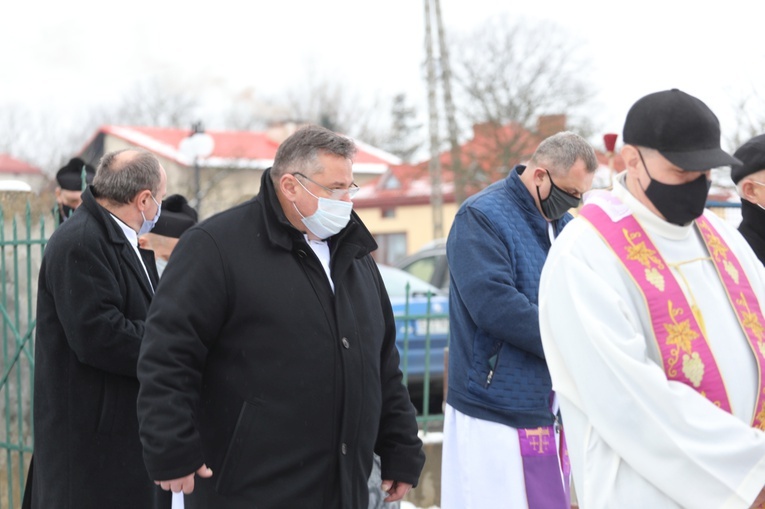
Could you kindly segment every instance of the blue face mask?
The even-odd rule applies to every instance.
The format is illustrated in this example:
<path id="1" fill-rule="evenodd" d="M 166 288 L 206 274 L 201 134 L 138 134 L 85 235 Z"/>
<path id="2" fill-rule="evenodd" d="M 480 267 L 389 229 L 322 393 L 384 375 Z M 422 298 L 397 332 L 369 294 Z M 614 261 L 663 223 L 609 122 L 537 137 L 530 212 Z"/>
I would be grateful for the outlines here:
<path id="1" fill-rule="evenodd" d="M 161 206 L 152 195 L 152 199 L 157 206 L 157 212 L 152 220 L 147 220 L 142 210 L 141 214 L 143 218 L 143 222 L 141 227 L 138 232 L 138 236 L 148 233 L 153 229 L 157 222 L 160 216 L 161 210 Z"/>

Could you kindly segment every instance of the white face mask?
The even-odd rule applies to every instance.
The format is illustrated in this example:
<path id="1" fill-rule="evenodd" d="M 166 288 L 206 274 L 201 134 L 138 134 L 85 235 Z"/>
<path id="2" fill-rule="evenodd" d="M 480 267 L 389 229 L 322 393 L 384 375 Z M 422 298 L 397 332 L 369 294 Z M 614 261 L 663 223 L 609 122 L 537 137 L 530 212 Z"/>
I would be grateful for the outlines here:
<path id="1" fill-rule="evenodd" d="M 308 217 L 303 216 L 293 201 L 293 205 L 300 215 L 303 223 L 309 231 L 321 239 L 324 240 L 340 232 L 348 223 L 350 219 L 353 205 L 351 201 L 335 200 L 316 196 L 312 193 L 298 180 L 298 182 L 310 195 L 318 199 L 318 207 L 315 213 Z"/>
<path id="2" fill-rule="evenodd" d="M 161 206 L 152 195 L 152 199 L 157 206 L 157 212 L 152 220 L 147 220 L 142 210 L 141 214 L 143 218 L 143 222 L 141 227 L 138 232 L 138 236 L 148 233 L 153 229 L 157 222 L 160 216 L 161 210 Z"/>

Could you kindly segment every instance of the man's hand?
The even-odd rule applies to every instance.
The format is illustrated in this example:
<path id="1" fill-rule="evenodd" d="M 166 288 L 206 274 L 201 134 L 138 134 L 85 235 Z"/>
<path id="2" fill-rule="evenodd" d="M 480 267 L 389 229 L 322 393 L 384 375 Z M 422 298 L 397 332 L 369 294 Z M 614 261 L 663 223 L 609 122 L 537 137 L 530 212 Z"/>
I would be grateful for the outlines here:
<path id="1" fill-rule="evenodd" d="M 154 481 L 158 485 L 164 490 L 176 493 L 182 492 L 185 494 L 189 494 L 193 492 L 194 488 L 194 480 L 195 474 L 203 478 L 210 478 L 213 474 L 212 470 L 207 467 L 205 463 L 194 473 L 192 473 L 184 477 L 172 480 L 160 481 Z"/>
<path id="2" fill-rule="evenodd" d="M 410 484 L 396 481 L 386 480 L 382 480 L 381 489 L 389 495 L 384 500 L 384 502 L 393 502 L 401 500 L 409 491 L 413 486 Z"/>

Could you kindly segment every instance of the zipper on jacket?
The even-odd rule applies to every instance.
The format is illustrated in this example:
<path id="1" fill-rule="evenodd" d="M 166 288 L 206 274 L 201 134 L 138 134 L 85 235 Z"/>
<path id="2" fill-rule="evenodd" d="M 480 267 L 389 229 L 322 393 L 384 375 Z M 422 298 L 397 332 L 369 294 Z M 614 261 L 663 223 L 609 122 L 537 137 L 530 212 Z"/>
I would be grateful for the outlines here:
<path id="1" fill-rule="evenodd" d="M 492 382 L 493 378 L 498 362 L 498 357 L 501 350 L 501 342 L 496 350 L 496 353 L 489 358 L 488 363 L 490 368 L 486 379 L 485 388 L 489 389 L 489 387 Z"/>

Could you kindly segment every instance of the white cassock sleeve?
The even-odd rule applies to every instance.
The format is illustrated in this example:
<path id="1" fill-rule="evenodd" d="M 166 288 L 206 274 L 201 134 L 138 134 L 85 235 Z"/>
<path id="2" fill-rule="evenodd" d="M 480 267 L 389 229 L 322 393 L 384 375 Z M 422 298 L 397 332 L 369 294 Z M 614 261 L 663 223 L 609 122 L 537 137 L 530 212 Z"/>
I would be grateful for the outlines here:
<path id="1" fill-rule="evenodd" d="M 643 331 L 651 331 L 642 300 L 614 255 L 588 223 L 580 218 L 569 224 L 553 246 L 542 274 L 540 293 L 540 322 L 543 344 L 554 387 L 559 397 L 577 495 L 581 506 L 588 508 L 642 507 L 656 509 L 681 507 L 688 508 L 748 507 L 765 484 L 765 433 L 715 406 L 689 386 L 668 380 L 661 366 L 647 346 Z"/>

